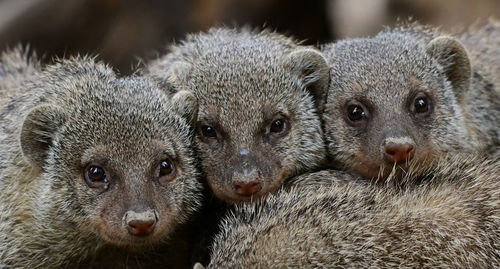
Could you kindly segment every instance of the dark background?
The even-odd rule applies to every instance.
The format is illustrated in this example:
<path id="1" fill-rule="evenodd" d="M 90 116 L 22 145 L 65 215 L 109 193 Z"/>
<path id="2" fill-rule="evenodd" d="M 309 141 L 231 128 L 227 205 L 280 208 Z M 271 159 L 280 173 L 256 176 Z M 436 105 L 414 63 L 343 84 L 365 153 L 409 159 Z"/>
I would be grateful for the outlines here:
<path id="1" fill-rule="evenodd" d="M 411 17 L 425 23 L 436 25 L 442 25 L 445 30 L 454 31 L 472 23 L 478 19 L 493 16 L 500 19 L 500 0 L 302 0 L 135 0 L 0 0 L 0 49 L 20 43 L 30 45 L 31 49 L 44 56 L 45 61 L 49 61 L 55 56 L 61 57 L 77 54 L 98 54 L 99 58 L 112 65 L 123 74 L 129 74 L 141 59 L 147 59 L 164 52 L 167 45 L 171 42 L 180 40 L 189 32 L 194 32 L 221 25 L 236 26 L 249 25 L 260 28 L 267 27 L 303 40 L 309 45 L 332 41 L 339 38 L 363 36 L 374 34 L 385 25 L 393 25 L 399 19 L 406 20 Z"/>

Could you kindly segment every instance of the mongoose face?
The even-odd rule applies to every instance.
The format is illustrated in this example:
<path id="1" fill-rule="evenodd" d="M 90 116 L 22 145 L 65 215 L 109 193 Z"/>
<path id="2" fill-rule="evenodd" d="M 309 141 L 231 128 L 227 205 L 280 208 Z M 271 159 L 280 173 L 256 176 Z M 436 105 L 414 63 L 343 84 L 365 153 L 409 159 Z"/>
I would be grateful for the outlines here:
<path id="1" fill-rule="evenodd" d="M 325 46 L 323 52 L 332 65 L 330 88 L 324 114 L 324 127 L 329 152 L 335 160 L 366 177 L 385 179 L 394 168 L 400 173 L 410 161 L 421 162 L 429 160 L 442 153 L 452 150 L 465 150 L 471 147 L 467 139 L 467 130 L 463 113 L 460 103 L 464 92 L 468 89 L 470 82 L 470 66 L 465 49 L 452 37 L 439 37 L 434 39 L 429 33 L 408 29 L 396 29 L 392 31 L 383 32 L 373 38 L 348 40 Z"/>
<path id="2" fill-rule="evenodd" d="M 118 78 L 110 71 L 97 64 L 76 61 L 61 64 L 45 72 L 43 80 L 34 84 L 46 93 L 39 105 L 30 111 L 23 124 L 21 135 L 21 145 L 25 158 L 42 169 L 43 188 L 50 189 L 44 194 L 52 196 L 47 203 L 61 203 L 61 213 L 73 227 L 83 233 L 95 236 L 98 240 L 118 246 L 134 248 L 155 243 L 166 237 L 199 206 L 201 185 L 198 181 L 192 141 L 192 131 L 187 117 L 195 117 L 197 105 L 195 97 L 190 92 L 180 91 L 170 99 L 153 84 L 140 77 Z"/>
<path id="3" fill-rule="evenodd" d="M 201 34 L 189 37 L 182 45 L 173 48 L 172 52 L 156 62 L 150 64 L 148 72 L 154 77 L 171 81 L 176 87 L 194 92 L 200 103 L 197 127 L 197 133 L 203 167 L 209 184 L 216 196 L 229 202 L 245 202 L 273 191 L 289 177 L 306 169 L 316 167 L 323 159 L 325 154 L 322 144 L 322 133 L 318 113 L 321 102 L 322 93 L 326 90 L 328 79 L 328 67 L 325 60 L 316 50 L 298 47 L 293 41 L 277 34 L 265 32 L 259 33 L 222 29 L 213 29 L 206 34 Z"/>
<path id="4" fill-rule="evenodd" d="M 233 83 L 237 78 L 229 78 L 222 89 L 211 83 L 197 83 L 201 107 L 197 127 L 200 148 L 204 169 L 207 174 L 209 184 L 217 196 L 231 202 L 240 201 L 246 201 L 272 191 L 281 185 L 283 181 L 301 169 L 305 164 L 299 163 L 304 159 L 308 158 L 307 154 L 321 154 L 321 149 L 316 147 L 307 149 L 301 143 L 312 145 L 311 137 L 317 143 L 321 140 L 319 126 L 310 98 L 298 91 L 284 90 L 298 87 L 294 85 L 286 85 L 286 81 L 293 82 L 292 78 L 285 79 L 282 83 L 269 84 L 273 79 L 262 75 L 258 78 L 253 78 L 254 83 L 245 85 L 237 85 L 242 82 Z M 243 96 L 237 93 L 242 89 L 253 93 Z M 257 70 L 252 70 L 246 76 L 257 74 Z M 305 156 L 301 157 L 297 155 L 303 150 Z M 221 99 L 211 97 L 214 96 L 225 96 Z M 312 156 L 313 161 L 319 157 Z M 220 70 L 227 74 L 228 70 Z M 239 79 L 243 74 L 238 74 Z M 276 94 L 278 88 L 280 93 Z M 307 97 L 309 101 L 304 102 Z M 311 128 L 313 124 L 317 126 Z M 204 74 L 208 76 L 213 74 Z"/>

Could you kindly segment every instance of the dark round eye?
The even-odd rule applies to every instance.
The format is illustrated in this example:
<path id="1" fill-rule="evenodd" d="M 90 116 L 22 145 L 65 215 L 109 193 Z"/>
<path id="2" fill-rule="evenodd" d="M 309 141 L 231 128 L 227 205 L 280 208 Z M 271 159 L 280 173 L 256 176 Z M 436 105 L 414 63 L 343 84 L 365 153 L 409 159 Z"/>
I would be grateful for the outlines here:
<path id="1" fill-rule="evenodd" d="M 270 126 L 270 132 L 273 134 L 280 134 L 284 132 L 286 130 L 287 126 L 285 121 L 281 119 L 277 119 L 273 121 Z"/>
<path id="2" fill-rule="evenodd" d="M 170 162 L 169 160 L 165 160 L 160 163 L 159 177 L 165 176 L 171 174 L 173 171 L 173 167 Z"/>
<path id="3" fill-rule="evenodd" d="M 106 186 L 109 182 L 104 169 L 98 166 L 92 165 L 90 167 L 89 165 L 85 172 L 85 179 L 88 185 L 93 188 L 97 188 L 101 187 Z"/>
<path id="4" fill-rule="evenodd" d="M 429 110 L 429 103 L 427 97 L 420 97 L 416 98 L 414 103 L 415 113 L 427 113 Z"/>
<path id="5" fill-rule="evenodd" d="M 170 159 L 166 159 L 160 162 L 158 176 L 160 181 L 171 181 L 174 177 L 175 175 L 174 170 L 175 172 L 175 168 L 172 161 Z"/>
<path id="6" fill-rule="evenodd" d="M 350 121 L 355 122 L 361 121 L 361 120 L 365 119 L 366 116 L 365 113 L 363 109 L 360 105 L 349 105 L 347 109 L 347 115 Z"/>
<path id="7" fill-rule="evenodd" d="M 200 128 L 202 136 L 207 139 L 215 139 L 217 138 L 217 134 L 216 130 L 212 127 L 207 125 L 202 125 Z"/>

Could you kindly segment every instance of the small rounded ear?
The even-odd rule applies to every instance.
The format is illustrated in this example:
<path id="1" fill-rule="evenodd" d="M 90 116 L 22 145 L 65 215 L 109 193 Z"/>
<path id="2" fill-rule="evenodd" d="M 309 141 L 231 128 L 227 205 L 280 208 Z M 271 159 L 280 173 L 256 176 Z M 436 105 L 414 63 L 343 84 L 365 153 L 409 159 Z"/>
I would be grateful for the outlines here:
<path id="1" fill-rule="evenodd" d="M 205 267 L 200 263 L 196 263 L 193 267 L 193 269 L 205 269 Z"/>
<path id="2" fill-rule="evenodd" d="M 173 61 L 173 62 L 166 60 L 163 61 L 159 60 L 151 65 L 147 69 L 146 74 L 152 79 L 168 94 L 174 94 L 177 90 L 171 86 L 182 82 L 182 81 L 186 80 L 190 73 L 191 64 L 185 61 Z"/>
<path id="3" fill-rule="evenodd" d="M 183 90 L 176 93 L 172 96 L 172 105 L 175 111 L 184 118 L 190 123 L 196 122 L 198 111 L 198 101 L 194 94 L 188 91 Z"/>
<path id="4" fill-rule="evenodd" d="M 49 148 L 52 144 L 55 132 L 63 125 L 66 120 L 66 115 L 60 107 L 52 105 L 41 105 L 31 110 L 24 120 L 20 135 L 20 142 L 23 155 L 26 160 L 36 167 L 42 168 L 46 161 L 47 155 Z"/>
<path id="5" fill-rule="evenodd" d="M 191 67 L 191 64 L 187 62 L 183 61 L 174 61 L 168 68 L 168 70 L 166 74 L 167 78 L 171 80 L 179 80 L 181 81 L 186 79 L 189 75 Z"/>
<path id="6" fill-rule="evenodd" d="M 470 86 L 472 74 L 472 69 L 467 51 L 460 41 L 450 36 L 441 36 L 432 40 L 427 46 L 426 50 L 429 55 L 436 60 L 443 68 L 446 76 L 453 88 L 455 95 L 459 101 L 462 101 Z"/>
<path id="7" fill-rule="evenodd" d="M 321 114 L 323 110 L 324 102 L 325 101 L 330 78 L 330 68 L 326 59 L 319 51 L 309 48 L 301 48 L 290 53 L 285 60 L 285 67 L 289 69 L 292 73 L 296 75 L 301 85 L 310 92 L 314 99 L 315 104 L 318 111 Z"/>

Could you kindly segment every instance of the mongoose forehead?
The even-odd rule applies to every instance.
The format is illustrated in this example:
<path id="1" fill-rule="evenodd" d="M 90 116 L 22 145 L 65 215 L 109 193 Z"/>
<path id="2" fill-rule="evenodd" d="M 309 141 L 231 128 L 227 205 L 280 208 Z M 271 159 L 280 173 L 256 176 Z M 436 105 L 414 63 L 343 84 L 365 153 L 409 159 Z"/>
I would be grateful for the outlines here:
<path id="1" fill-rule="evenodd" d="M 211 260 L 207 268 L 323 268 L 336 267 L 340 268 L 393 267 L 497 267 L 500 263 L 498 244 L 499 236 L 498 230 L 500 209 L 499 190 L 500 167 L 498 161 L 494 162 L 472 160 L 467 156 L 458 156 L 430 164 L 424 169 L 410 167 L 411 174 L 404 179 L 410 181 L 418 180 L 424 183 L 416 187 L 399 189 L 391 188 L 379 188 L 375 185 L 364 184 L 351 175 L 337 171 L 324 171 L 301 175 L 297 183 L 289 188 L 284 188 L 253 204 L 239 207 L 226 217 L 212 247 Z"/>
<path id="2" fill-rule="evenodd" d="M 384 179 L 394 170 L 401 174 L 411 161 L 418 162 L 428 161 L 443 153 L 451 151 L 481 151 L 495 146 L 498 142 L 498 125 L 490 114 L 499 114 L 499 96 L 492 93 L 479 94 L 487 89 L 471 73 L 477 74 L 478 70 L 472 70 L 467 50 L 456 38 L 445 36 L 436 30 L 416 25 L 412 25 L 382 31 L 376 37 L 340 41 L 334 44 L 325 45 L 321 50 L 331 63 L 331 83 L 323 116 L 326 140 L 329 152 L 336 161 L 366 177 Z M 475 118 L 483 118 L 484 134 L 478 133 Z M 483 108 L 481 112 L 470 110 L 469 103 Z M 489 95 L 491 100 L 480 95 Z"/>
<path id="3" fill-rule="evenodd" d="M 1 218 L 8 220 L 0 225 L 0 232 L 4 238 L 1 256 L 6 258 L 0 264 L 33 267 L 58 267 L 99 255 L 99 248 L 110 246 L 139 250 L 165 240 L 201 205 L 201 189 L 194 152 L 192 123 L 197 112 L 197 104 L 194 95 L 183 90 L 170 98 L 147 79 L 139 77 L 117 77 L 111 68 L 86 57 L 79 57 L 49 66 L 33 79 L 21 82 L 13 96 L 2 101 L 0 109 L 2 144 L 1 155 L 7 157 L 0 161 L 2 189 L 8 190 L 1 194 Z M 50 256 L 51 260 L 43 259 L 43 255 Z"/>
<path id="4" fill-rule="evenodd" d="M 322 133 L 318 114 L 328 79 L 328 68 L 325 59 L 315 50 L 299 46 L 295 41 L 278 34 L 266 31 L 254 32 L 244 29 L 239 30 L 221 28 L 190 36 L 181 44 L 173 46 L 170 53 L 148 65 L 146 74 L 162 81 L 169 81 L 179 88 L 193 92 L 199 100 L 198 133 L 202 163 L 209 185 L 218 197 L 230 202 L 248 201 L 274 190 L 287 178 L 302 171 L 316 167 L 323 160 L 325 153 L 322 145 Z"/>

